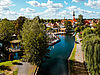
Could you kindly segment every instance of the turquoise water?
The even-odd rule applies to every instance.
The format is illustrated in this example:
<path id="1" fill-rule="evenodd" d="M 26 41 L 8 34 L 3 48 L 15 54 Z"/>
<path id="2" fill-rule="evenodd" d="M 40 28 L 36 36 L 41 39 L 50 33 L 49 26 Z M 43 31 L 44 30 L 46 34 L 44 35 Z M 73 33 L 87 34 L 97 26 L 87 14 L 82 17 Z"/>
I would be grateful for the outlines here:
<path id="1" fill-rule="evenodd" d="M 69 57 L 72 50 L 74 46 L 74 41 L 75 41 L 74 37 L 73 37 L 69 35 L 58 35 L 61 40 L 61 41 L 53 46 L 51 46 L 49 47 L 50 51 L 49 56 L 50 58 L 46 60 L 46 62 L 41 65 L 40 68 L 40 74 L 38 75 L 67 75 L 68 70 L 67 67 L 67 58 Z"/>

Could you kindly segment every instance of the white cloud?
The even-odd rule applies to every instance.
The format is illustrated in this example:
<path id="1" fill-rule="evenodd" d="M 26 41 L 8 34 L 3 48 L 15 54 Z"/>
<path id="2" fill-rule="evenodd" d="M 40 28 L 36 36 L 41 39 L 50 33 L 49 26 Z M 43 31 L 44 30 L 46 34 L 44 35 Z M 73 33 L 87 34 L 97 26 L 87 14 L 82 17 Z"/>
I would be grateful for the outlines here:
<path id="1" fill-rule="evenodd" d="M 75 14 L 77 18 L 79 14 L 82 14 L 84 18 L 99 18 L 100 14 L 100 12 L 98 12 L 94 10 L 88 10 L 82 9 L 76 6 L 69 6 L 71 7 L 67 7 L 67 11 L 68 9 L 70 13 L 73 11 L 75 11 Z M 71 16 L 72 16 L 72 15 L 71 14 Z"/>
<path id="2" fill-rule="evenodd" d="M 13 11 L 7 11 L 6 14 L 12 15 L 16 16 L 14 15 L 18 15 L 19 14 Z"/>
<path id="3" fill-rule="evenodd" d="M 47 3 L 38 3 L 40 2 L 33 0 L 35 1 L 29 1 L 25 2 L 35 7 L 41 7 L 54 8 L 62 8 L 64 6 L 60 3 L 55 3 L 52 1 L 48 0 Z"/>
<path id="4" fill-rule="evenodd" d="M 25 2 L 35 7 L 36 5 L 36 7 L 40 7 L 40 3 L 37 1 L 28 1 L 30 2 Z"/>
<path id="5" fill-rule="evenodd" d="M 78 14 L 89 14 L 87 15 L 93 14 L 97 14 L 99 12 L 94 11 L 86 10 L 79 8 L 76 6 L 71 6 L 66 8 L 69 9 L 67 10 L 74 11 Z"/>
<path id="6" fill-rule="evenodd" d="M 71 7 L 67 7 L 67 9 L 72 10 L 74 10 L 78 8 L 75 6 L 69 6 Z"/>
<path id="7" fill-rule="evenodd" d="M 67 5 L 69 4 L 65 1 L 63 2 Z"/>
<path id="8" fill-rule="evenodd" d="M 15 12 L 10 10 L 10 6 L 14 6 L 13 2 L 11 1 L 13 0 L 0 0 L 0 18 L 5 18 L 12 19 L 16 19 L 16 18 L 19 14 Z"/>
<path id="9" fill-rule="evenodd" d="M 78 2 L 83 1 L 85 0 L 72 0 L 72 2 Z"/>
<path id="10" fill-rule="evenodd" d="M 35 13 L 35 9 L 33 9 L 26 7 L 28 8 L 22 8 L 19 10 L 25 13 Z"/>
<path id="11" fill-rule="evenodd" d="M 13 4 L 12 0 L 0 0 L 0 6 L 12 6 L 13 5 L 12 2 Z"/>
<path id="12" fill-rule="evenodd" d="M 93 0 L 88 0 L 88 3 L 84 3 L 84 5 L 91 7 L 91 8 L 100 9 L 100 0 L 95 1 Z"/>
<path id="13" fill-rule="evenodd" d="M 0 0 L 0 11 L 3 12 L 9 10 L 9 6 L 10 6 L 14 5 L 11 3 L 14 3 L 10 0 Z"/>
<path id="14" fill-rule="evenodd" d="M 70 11 L 64 10 L 62 12 L 61 10 L 58 14 L 58 16 L 62 18 L 66 17 L 67 18 L 71 18 L 72 16 Z"/>

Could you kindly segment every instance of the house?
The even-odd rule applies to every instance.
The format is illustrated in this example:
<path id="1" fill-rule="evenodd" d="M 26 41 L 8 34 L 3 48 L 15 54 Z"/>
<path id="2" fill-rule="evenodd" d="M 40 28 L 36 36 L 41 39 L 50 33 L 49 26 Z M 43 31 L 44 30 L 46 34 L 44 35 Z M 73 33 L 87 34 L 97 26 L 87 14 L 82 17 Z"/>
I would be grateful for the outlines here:
<path id="1" fill-rule="evenodd" d="M 65 20 L 65 16 L 63 21 L 62 19 L 61 22 L 63 26 L 64 26 L 64 25 L 66 21 L 70 21 L 72 24 L 74 28 L 75 24 L 77 21 L 75 18 L 75 12 L 73 10 L 73 19 L 71 20 Z"/>
<path id="2" fill-rule="evenodd" d="M 57 23 L 50 23 L 46 24 L 46 27 L 57 28 L 58 27 Z"/>
<path id="3" fill-rule="evenodd" d="M 66 20 L 64 16 L 64 20 L 61 20 L 61 24 L 64 25 L 67 20 Z"/>
<path id="4" fill-rule="evenodd" d="M 21 45 L 21 40 L 18 40 L 16 35 L 14 34 L 11 38 L 15 40 L 10 41 L 9 44 L 10 45 L 7 50 L 9 53 L 9 58 L 7 59 L 11 60 L 15 60 L 16 58 L 16 60 L 19 59 L 20 59 L 23 54 L 23 50 L 21 50 L 22 46 Z"/>
<path id="5" fill-rule="evenodd" d="M 66 32 L 66 28 L 60 28 L 60 32 Z"/>

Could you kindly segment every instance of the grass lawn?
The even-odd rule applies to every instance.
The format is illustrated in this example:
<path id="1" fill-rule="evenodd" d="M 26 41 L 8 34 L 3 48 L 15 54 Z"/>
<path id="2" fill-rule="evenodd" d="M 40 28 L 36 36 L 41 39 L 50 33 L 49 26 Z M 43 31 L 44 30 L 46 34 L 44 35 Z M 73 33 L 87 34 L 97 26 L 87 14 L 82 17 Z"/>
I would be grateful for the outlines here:
<path id="1" fill-rule="evenodd" d="M 15 71 L 17 72 L 17 69 L 13 67 L 17 66 L 12 63 L 17 62 L 18 63 L 22 61 L 18 60 L 12 60 L 14 61 L 10 61 L 2 62 L 0 64 L 0 73 L 5 73 L 6 75 L 10 75 L 8 74 L 12 72 L 12 74 L 14 70 Z M 14 75 L 16 75 L 15 73 Z"/>
<path id="2" fill-rule="evenodd" d="M 18 62 L 22 62 L 19 60 L 12 60 L 14 61 L 10 61 L 2 62 L 1 61 L 0 66 L 4 65 L 5 66 L 13 66 L 13 64 L 11 63 Z"/>
<path id="3" fill-rule="evenodd" d="M 72 54 L 70 58 L 70 60 L 74 60 L 73 61 L 75 60 L 75 56 L 77 44 L 75 42 L 74 50 L 73 48 Z"/>
<path id="4" fill-rule="evenodd" d="M 18 69 L 17 67 L 15 71 L 13 71 L 13 75 L 17 75 L 18 73 Z"/>
<path id="5" fill-rule="evenodd" d="M 75 56 L 77 45 L 75 42 L 74 47 L 72 51 L 71 55 L 69 59 L 69 65 L 70 69 L 69 67 L 70 71 L 70 75 L 73 75 L 72 72 L 73 72 L 73 68 L 75 63 Z M 77 41 L 77 38 L 75 36 L 75 41 Z"/>

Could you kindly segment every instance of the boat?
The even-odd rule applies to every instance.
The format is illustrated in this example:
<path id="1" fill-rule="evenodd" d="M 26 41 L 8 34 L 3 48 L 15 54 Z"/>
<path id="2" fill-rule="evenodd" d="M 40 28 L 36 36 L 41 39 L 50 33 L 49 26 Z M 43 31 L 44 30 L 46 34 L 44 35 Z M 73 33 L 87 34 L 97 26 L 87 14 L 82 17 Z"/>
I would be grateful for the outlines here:
<path id="1" fill-rule="evenodd" d="M 52 46 L 60 41 L 60 39 L 58 38 L 54 40 L 49 43 L 49 46 Z"/>

